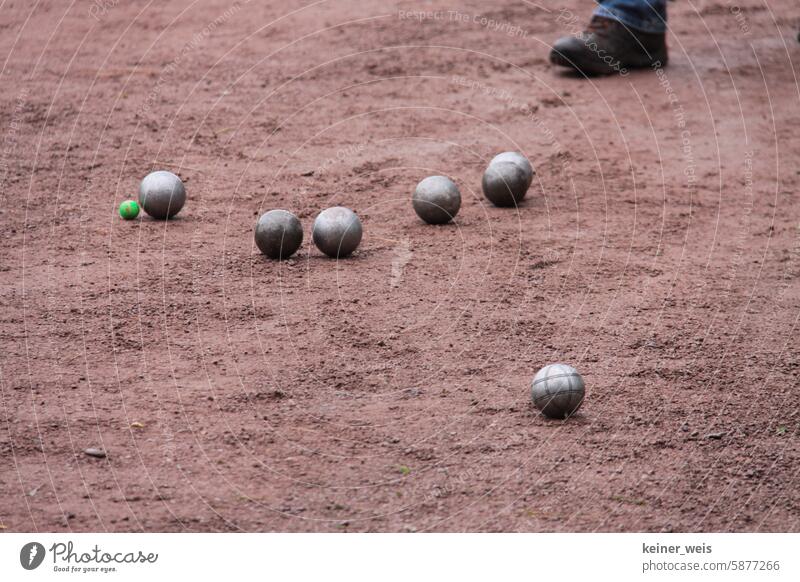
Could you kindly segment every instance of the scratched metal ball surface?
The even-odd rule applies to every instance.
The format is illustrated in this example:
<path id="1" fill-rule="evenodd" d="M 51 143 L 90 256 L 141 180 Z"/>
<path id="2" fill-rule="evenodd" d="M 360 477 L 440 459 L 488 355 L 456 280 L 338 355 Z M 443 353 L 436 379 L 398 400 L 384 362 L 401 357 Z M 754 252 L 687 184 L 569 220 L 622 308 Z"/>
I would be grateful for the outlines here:
<path id="1" fill-rule="evenodd" d="M 318 249 L 330 257 L 341 258 L 350 255 L 358 246 L 362 237 L 362 225 L 357 215 L 351 210 L 344 207 L 339 206 L 329 208 L 321 212 L 316 218 L 313 226 L 312 237 L 314 242 Z"/>
<path id="2" fill-rule="evenodd" d="M 452 220 L 457 214 L 461 205 L 461 194 L 455 183 L 445 176 L 430 176 L 419 182 L 412 196 L 412 204 L 415 211 L 420 218 L 430 224 L 443 224 Z"/>
<path id="3" fill-rule="evenodd" d="M 185 204 L 186 198 L 185 188 L 180 178 L 171 172 L 165 171 L 157 171 L 149 174 L 142 180 L 139 189 L 139 203 L 148 215 L 157 219 L 166 219 L 171 218 L 177 214 Z"/>
<path id="4" fill-rule="evenodd" d="M 522 168 L 526 176 L 527 186 L 529 188 L 532 182 L 535 171 L 527 158 L 519 152 L 510 151 L 498 154 L 490 161 L 490 165 L 500 162 L 511 162 L 516 164 Z"/>
<path id="5" fill-rule="evenodd" d="M 534 377 L 531 389 L 531 395 L 534 405 L 545 415 L 551 418 L 565 419 L 575 413 L 582 404 L 585 394 L 585 385 L 583 379 L 574 367 L 564 364 L 557 363 L 543 367 Z"/>
<path id="6" fill-rule="evenodd" d="M 280 209 L 275 209 L 264 213 L 259 219 L 255 228 L 255 242 L 262 253 L 273 259 L 286 259 L 295 253 L 301 245 L 303 240 L 303 229 L 300 221 L 293 213 Z"/>
<path id="7" fill-rule="evenodd" d="M 486 170 L 483 176 L 482 183 L 483 194 L 496 206 L 503 207 L 514 207 L 524 198 L 528 188 L 528 182 L 524 171 L 517 163 L 502 161 L 490 165 Z"/>

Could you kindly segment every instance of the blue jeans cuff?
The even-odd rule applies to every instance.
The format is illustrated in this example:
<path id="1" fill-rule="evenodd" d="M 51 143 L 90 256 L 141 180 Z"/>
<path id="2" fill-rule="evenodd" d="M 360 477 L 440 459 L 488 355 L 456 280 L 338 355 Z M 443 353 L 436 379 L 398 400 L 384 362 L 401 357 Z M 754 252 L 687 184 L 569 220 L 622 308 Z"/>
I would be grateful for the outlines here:
<path id="1" fill-rule="evenodd" d="M 628 27 L 647 33 L 664 33 L 666 30 L 666 21 L 654 13 L 652 17 L 642 18 L 634 16 L 620 10 L 600 5 L 594 11 L 594 16 L 600 16 L 621 22 Z"/>

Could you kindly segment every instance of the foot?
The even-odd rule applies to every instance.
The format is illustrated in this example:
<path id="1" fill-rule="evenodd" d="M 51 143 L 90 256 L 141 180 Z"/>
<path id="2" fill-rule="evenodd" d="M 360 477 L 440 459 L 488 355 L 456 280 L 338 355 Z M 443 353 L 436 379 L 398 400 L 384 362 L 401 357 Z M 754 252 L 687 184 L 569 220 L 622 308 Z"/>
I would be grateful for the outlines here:
<path id="1" fill-rule="evenodd" d="M 667 65 L 668 56 L 665 38 L 665 33 L 647 33 L 628 28 L 618 21 L 595 15 L 586 30 L 577 36 L 564 37 L 556 41 L 550 54 L 550 61 L 554 64 L 574 69 L 586 75 L 606 75 L 616 73 L 626 74 L 629 69 L 640 68 L 658 68 Z"/>

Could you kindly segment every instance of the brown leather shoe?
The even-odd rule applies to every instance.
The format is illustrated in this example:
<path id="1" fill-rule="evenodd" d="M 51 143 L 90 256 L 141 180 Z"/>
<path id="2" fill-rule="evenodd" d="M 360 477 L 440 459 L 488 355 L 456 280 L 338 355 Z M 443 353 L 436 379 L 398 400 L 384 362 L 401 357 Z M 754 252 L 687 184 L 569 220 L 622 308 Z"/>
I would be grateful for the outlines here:
<path id="1" fill-rule="evenodd" d="M 556 41 L 550 54 L 550 61 L 554 64 L 571 68 L 586 75 L 627 74 L 628 70 L 638 68 L 658 68 L 667 65 L 668 55 L 665 37 L 665 33 L 647 33 L 625 27 L 618 21 L 594 15 L 586 31 L 574 36 L 564 37 Z"/>

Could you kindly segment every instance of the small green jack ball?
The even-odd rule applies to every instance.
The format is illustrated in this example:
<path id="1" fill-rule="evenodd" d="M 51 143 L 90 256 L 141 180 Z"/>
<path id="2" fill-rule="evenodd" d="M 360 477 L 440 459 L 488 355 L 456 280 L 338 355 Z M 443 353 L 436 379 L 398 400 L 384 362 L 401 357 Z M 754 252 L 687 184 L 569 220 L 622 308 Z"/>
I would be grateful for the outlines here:
<path id="1" fill-rule="evenodd" d="M 126 220 L 131 220 L 135 219 L 138 215 L 140 211 L 139 205 L 136 201 L 132 200 L 125 200 L 119 207 L 119 213 L 122 218 Z"/>

